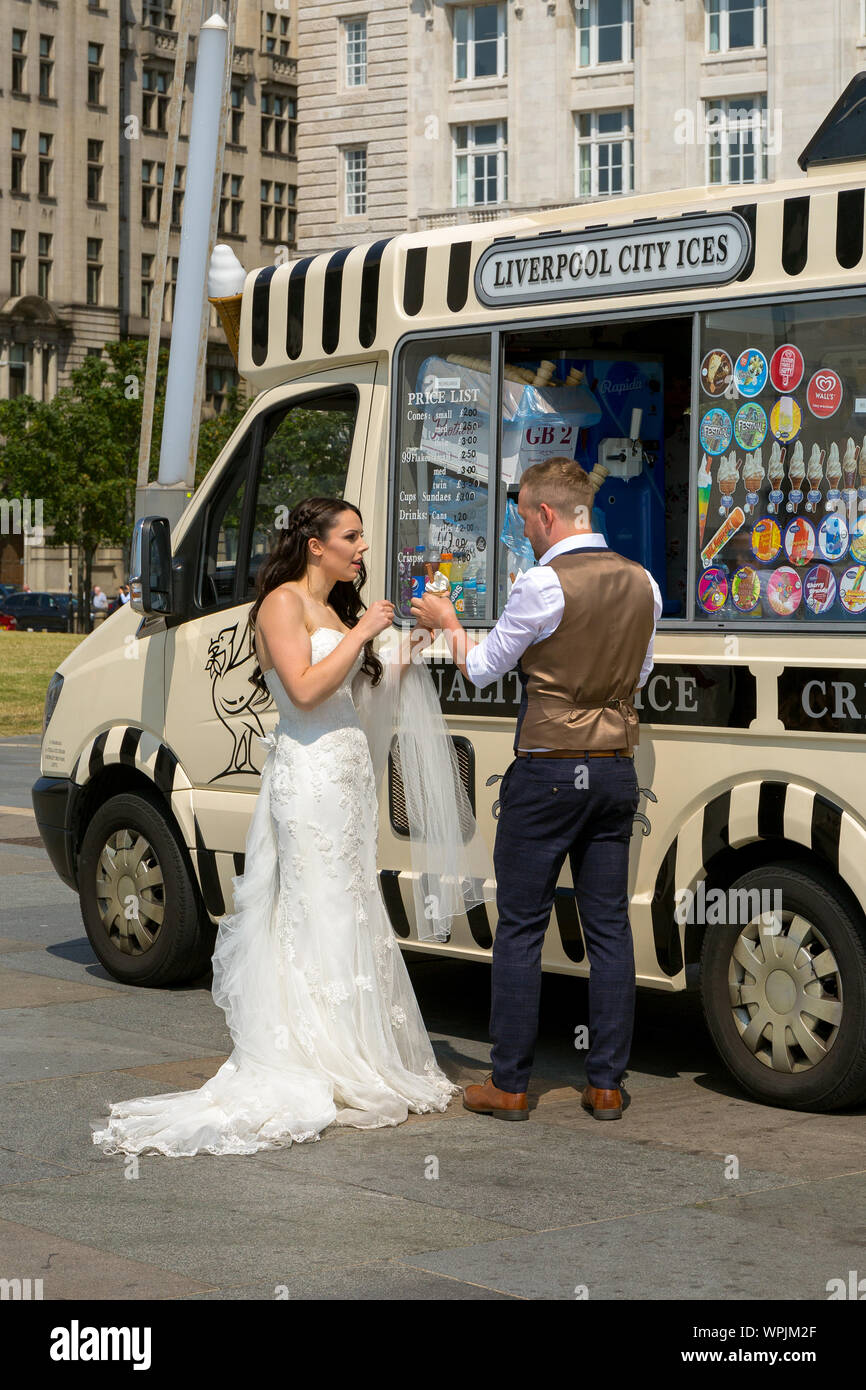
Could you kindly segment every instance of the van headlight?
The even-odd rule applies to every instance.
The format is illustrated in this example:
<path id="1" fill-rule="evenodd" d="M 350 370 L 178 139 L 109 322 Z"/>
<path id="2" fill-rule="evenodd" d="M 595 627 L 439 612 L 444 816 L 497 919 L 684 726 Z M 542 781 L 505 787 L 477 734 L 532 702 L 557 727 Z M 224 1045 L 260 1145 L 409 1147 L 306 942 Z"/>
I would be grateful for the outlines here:
<path id="1" fill-rule="evenodd" d="M 49 722 L 57 703 L 62 687 L 64 678 L 59 672 L 55 672 L 51 679 L 46 693 L 43 716 L 42 733 L 43 739 Z"/>

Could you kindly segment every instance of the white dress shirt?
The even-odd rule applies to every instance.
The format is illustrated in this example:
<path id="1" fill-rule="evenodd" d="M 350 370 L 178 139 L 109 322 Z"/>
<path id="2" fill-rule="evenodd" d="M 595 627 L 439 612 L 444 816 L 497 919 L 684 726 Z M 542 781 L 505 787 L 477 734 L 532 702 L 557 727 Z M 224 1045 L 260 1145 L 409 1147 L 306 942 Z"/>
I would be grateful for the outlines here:
<path id="1" fill-rule="evenodd" d="M 560 579 L 548 563 L 559 554 L 585 548 L 608 548 L 601 533 L 592 532 L 564 538 L 550 547 L 533 567 L 520 574 L 515 581 L 503 612 L 493 629 L 466 656 L 466 673 L 476 687 L 482 688 L 511 670 L 529 646 L 550 636 L 557 629 L 564 611 L 565 601 Z M 649 571 L 644 570 L 650 582 L 654 602 L 653 629 L 639 676 L 638 688 L 644 685 L 652 669 L 655 628 L 662 611 L 662 598 L 657 584 Z M 549 751 L 539 747 L 525 751 Z"/>

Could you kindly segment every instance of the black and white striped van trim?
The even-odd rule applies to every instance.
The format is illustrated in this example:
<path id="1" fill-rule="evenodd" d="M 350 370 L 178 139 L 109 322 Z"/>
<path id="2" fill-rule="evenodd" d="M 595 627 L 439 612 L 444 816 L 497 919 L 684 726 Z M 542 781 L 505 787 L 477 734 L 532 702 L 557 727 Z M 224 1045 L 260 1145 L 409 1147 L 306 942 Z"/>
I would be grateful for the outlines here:
<path id="1" fill-rule="evenodd" d="M 761 840 L 802 844 L 844 879 L 861 900 L 866 902 L 866 830 L 857 820 L 826 796 L 800 784 L 770 779 L 736 785 L 724 791 L 694 813 L 668 847 L 657 873 L 651 911 L 656 957 L 660 968 L 671 978 L 683 969 L 682 926 L 675 921 L 676 893 L 684 889 L 693 890 L 707 874 L 710 865 L 719 853 Z"/>
<path id="2" fill-rule="evenodd" d="M 121 764 L 139 771 L 157 786 L 162 794 L 169 797 L 175 792 L 189 790 L 192 785 L 183 770 L 175 754 L 153 734 L 136 726 L 115 725 L 92 737 L 80 751 L 70 778 L 76 785 L 84 786 L 105 767 L 114 764 Z"/>

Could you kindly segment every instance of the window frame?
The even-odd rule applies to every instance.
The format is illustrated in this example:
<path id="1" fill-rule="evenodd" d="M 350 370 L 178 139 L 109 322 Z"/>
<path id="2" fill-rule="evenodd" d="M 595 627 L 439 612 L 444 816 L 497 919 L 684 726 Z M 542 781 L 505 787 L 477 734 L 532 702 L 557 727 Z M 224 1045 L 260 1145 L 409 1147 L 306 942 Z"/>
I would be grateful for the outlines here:
<path id="1" fill-rule="evenodd" d="M 452 147 L 452 207 L 469 209 L 503 206 L 508 203 L 508 182 L 509 178 L 508 157 L 509 149 L 507 116 L 491 120 L 459 121 L 450 124 Z M 477 202 L 470 200 L 464 203 L 458 201 L 459 189 L 459 159 L 467 159 L 466 183 L 467 195 L 477 176 L 471 169 L 470 160 L 492 153 L 497 156 L 497 198 L 493 201 Z M 495 143 L 487 146 L 474 144 L 474 132 L 482 126 L 497 126 L 497 138 Z M 457 133 L 461 128 L 473 133 L 471 144 L 468 135 L 466 149 L 459 149 Z"/>
<path id="2" fill-rule="evenodd" d="M 397 505 L 394 491 L 399 488 L 401 404 L 398 391 L 402 376 L 402 353 L 411 345 L 426 341 L 454 340 L 486 334 L 491 335 L 491 398 L 496 415 L 495 431 L 491 428 L 491 449 L 495 448 L 495 465 L 497 508 L 500 489 L 502 449 L 502 421 L 501 402 L 503 339 L 509 333 L 619 323 L 678 317 L 691 320 L 692 344 L 690 413 L 690 481 L 688 507 L 687 607 L 683 617 L 660 617 L 657 627 L 659 631 L 723 633 L 727 631 L 773 633 L 789 639 L 802 630 L 792 622 L 740 619 L 715 620 L 699 615 L 695 596 L 698 574 L 695 538 L 697 522 L 697 462 L 700 456 L 698 432 L 700 411 L 700 321 L 702 314 L 791 303 L 804 304 L 866 297 L 863 286 L 746 296 L 708 297 L 698 303 L 672 299 L 656 306 L 512 320 L 497 318 L 446 329 L 439 327 L 407 332 L 398 339 L 391 354 L 387 493 L 388 515 L 386 529 L 385 596 L 397 606 L 398 597 L 394 586 Z M 863 636 L 865 629 L 849 622 L 821 623 L 820 632 Z M 498 582 L 498 547 L 494 548 L 493 572 L 488 581 L 488 609 L 491 613 Z M 496 624 L 496 615 L 472 621 L 472 628 L 489 630 Z M 503 521 L 496 510 L 487 534 L 498 536 Z"/>
<path id="3" fill-rule="evenodd" d="M 703 102 L 703 117 L 706 154 L 705 165 L 705 178 L 707 186 L 712 188 L 733 187 L 752 187 L 769 182 L 769 151 L 763 135 L 768 128 L 767 92 L 759 92 L 742 96 L 705 98 Z M 730 103 L 749 103 L 750 113 L 760 110 L 759 135 L 754 144 L 753 158 L 760 173 L 758 177 L 750 180 L 742 179 L 733 181 L 729 178 L 712 179 L 712 152 L 718 143 L 721 174 L 730 173 L 730 140 L 729 109 Z M 713 107 L 721 108 L 723 120 L 709 129 L 708 118 Z M 738 141 L 738 157 L 741 162 L 747 157 L 743 152 L 742 142 Z M 749 127 L 747 120 L 742 127 L 735 127 L 740 133 Z M 740 104 L 735 109 L 744 109 Z M 760 100 L 760 107 L 754 104 Z"/>
<path id="4" fill-rule="evenodd" d="M 266 404 L 247 425 L 246 416 L 238 427 L 241 432 L 214 488 L 202 505 L 200 516 L 194 530 L 194 578 L 191 588 L 190 617 L 198 617 L 254 602 L 248 593 L 250 551 L 261 476 L 265 422 L 275 413 L 286 413 L 297 407 L 305 407 L 330 398 L 354 398 L 355 416 L 349 455 L 348 476 L 360 438 L 366 436 L 366 420 L 359 435 L 362 395 L 357 386 L 347 380 L 301 391 Z M 238 557 L 231 596 L 224 603 L 202 604 L 202 588 L 205 576 L 206 550 L 214 511 L 223 504 L 227 493 L 236 493 L 243 481 L 246 487 L 238 527 Z M 249 451 L 244 464 L 238 457 L 249 444 Z"/>
<path id="5" fill-rule="evenodd" d="M 575 6 L 575 70 L 579 75 L 597 70 L 604 71 L 618 66 L 623 67 L 634 66 L 634 0 L 624 0 L 628 5 L 628 17 L 620 22 L 623 50 L 628 50 L 628 56 L 610 60 L 598 60 L 598 37 L 600 28 L 615 28 L 615 25 L 599 25 L 598 14 L 598 0 L 589 0 L 588 4 Z M 588 32 L 589 57 L 587 62 L 583 63 L 581 57 L 582 35 L 585 28 Z"/>
<path id="6" fill-rule="evenodd" d="M 508 21 L 507 4 L 496 0 L 484 5 L 467 4 L 453 6 L 452 27 L 452 82 L 457 83 L 489 82 L 502 81 L 508 76 Z M 477 75 L 475 71 L 475 49 L 478 41 L 475 36 L 475 13 L 480 8 L 495 7 L 497 11 L 496 57 L 496 74 Z M 466 75 L 461 77 L 458 72 L 459 62 L 459 49 L 461 42 L 465 43 Z M 467 28 L 465 41 L 458 39 L 458 16 L 465 16 Z"/>
<path id="7" fill-rule="evenodd" d="M 711 59 L 730 54 L 737 55 L 765 51 L 767 46 L 767 9 L 766 0 L 751 0 L 753 44 L 730 47 L 730 10 L 731 0 L 708 0 L 705 12 L 705 55 Z M 716 50 L 711 47 L 711 32 L 716 16 L 719 24 L 719 46 Z M 760 42 L 754 42 L 755 30 L 758 23 L 759 12 L 763 17 L 761 25 L 762 37 Z M 717 15 L 713 13 L 711 8 L 714 3 L 718 5 Z M 737 9 L 749 7 L 738 4 Z"/>
<path id="8" fill-rule="evenodd" d="M 614 198 L 631 195 L 635 190 L 635 147 L 634 106 L 628 106 L 574 111 L 575 152 L 574 157 L 574 197 L 580 199 Z M 620 191 L 602 193 L 599 189 L 599 171 L 598 148 L 601 144 L 616 144 L 628 145 L 629 159 L 622 166 L 624 171 L 628 167 L 628 180 Z M 615 114 L 622 116 L 626 124 L 624 131 L 599 133 L 597 124 L 599 116 Z M 590 192 L 584 193 L 581 189 L 581 151 L 584 147 L 590 149 Z M 580 118 L 586 116 L 590 117 L 592 128 L 589 138 L 580 134 Z"/>
<path id="9" fill-rule="evenodd" d="M 342 199 L 343 215 L 345 219 L 368 217 L 368 176 L 369 172 L 368 149 L 366 144 L 362 144 L 342 147 Z M 349 206 L 350 193 L 349 188 L 349 155 L 363 154 L 363 209 L 356 211 L 350 211 Z"/>
<path id="10" fill-rule="evenodd" d="M 347 93 L 366 89 L 368 85 L 368 16 L 363 14 L 341 18 L 341 61 L 340 66 L 343 88 Z M 350 30 L 353 26 L 363 26 L 363 59 L 355 62 L 355 68 L 363 73 L 363 81 L 350 81 Z"/>

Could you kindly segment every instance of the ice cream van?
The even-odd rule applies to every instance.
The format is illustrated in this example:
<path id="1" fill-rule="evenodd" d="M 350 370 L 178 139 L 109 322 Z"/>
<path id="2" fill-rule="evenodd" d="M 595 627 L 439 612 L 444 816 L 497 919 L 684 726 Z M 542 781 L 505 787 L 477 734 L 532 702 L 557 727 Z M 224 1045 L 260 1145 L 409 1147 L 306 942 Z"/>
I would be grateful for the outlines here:
<path id="1" fill-rule="evenodd" d="M 32 792 L 41 834 L 60 877 L 78 891 L 85 928 L 97 957 L 116 979 L 154 987 L 205 971 L 219 918 L 230 910 L 268 733 L 277 711 L 247 680 L 255 660 L 246 623 L 258 566 L 276 539 L 279 513 L 307 494 L 339 494 L 360 506 L 371 547 L 367 598 L 388 596 L 408 624 L 412 585 L 446 562 L 467 627 L 482 636 L 500 614 L 516 574 L 530 562 L 511 507 L 525 466 L 567 452 L 595 473 L 597 523 L 612 547 L 650 567 L 665 597 L 652 674 L 637 696 L 643 728 L 636 761 L 643 798 L 634 824 L 630 891 L 638 983 L 661 992 L 700 988 L 708 1027 L 724 1062 L 746 1091 L 770 1104 L 819 1111 L 857 1103 L 866 1092 L 866 151 L 856 78 L 800 158 L 804 174 L 788 182 L 643 195 L 383 239 L 248 272 L 241 293 L 220 305 L 239 325 L 239 368 L 256 393 L 243 420 L 174 527 L 155 515 L 136 524 L 134 597 L 63 661 L 46 694 L 40 777 Z M 499 782 L 511 759 L 519 691 L 517 671 L 476 690 L 449 661 L 441 640 L 428 654 L 470 802 L 492 846 Z M 496 923 L 491 904 L 456 920 L 448 942 L 418 944 L 413 927 L 408 826 L 398 767 L 391 765 L 380 796 L 380 883 L 397 939 L 412 950 L 489 961 Z M 579 915 L 565 863 L 545 944 L 544 969 L 580 977 L 588 971 Z"/>

